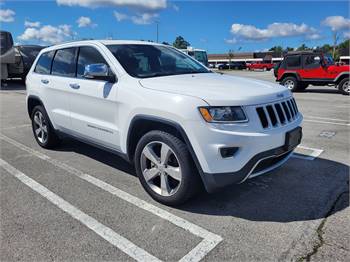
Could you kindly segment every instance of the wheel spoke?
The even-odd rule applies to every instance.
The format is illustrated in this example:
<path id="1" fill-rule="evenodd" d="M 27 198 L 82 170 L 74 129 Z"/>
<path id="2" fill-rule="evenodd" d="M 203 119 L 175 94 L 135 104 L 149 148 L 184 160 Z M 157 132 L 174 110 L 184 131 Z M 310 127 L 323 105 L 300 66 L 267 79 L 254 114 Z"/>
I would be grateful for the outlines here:
<path id="1" fill-rule="evenodd" d="M 171 189 L 170 188 L 168 179 L 167 175 L 163 173 L 162 175 L 161 173 L 161 194 L 164 195 L 169 195 Z"/>
<path id="2" fill-rule="evenodd" d="M 172 153 L 170 149 L 167 145 L 163 143 L 161 147 L 160 158 L 162 159 L 160 160 L 162 164 L 166 164 L 168 160 L 168 159 L 171 154 Z"/>
<path id="3" fill-rule="evenodd" d="M 145 169 L 143 172 L 144 177 L 146 181 L 149 181 L 153 179 L 159 175 L 159 170 L 156 168 L 153 168 L 149 169 Z"/>
<path id="4" fill-rule="evenodd" d="M 47 127 L 48 126 L 44 125 L 43 124 L 42 129 L 46 134 L 47 132 Z"/>
<path id="5" fill-rule="evenodd" d="M 179 167 L 175 167 L 170 166 L 166 167 L 164 171 L 170 176 L 174 179 L 178 181 L 181 181 L 181 172 Z"/>
<path id="6" fill-rule="evenodd" d="M 41 124 L 38 116 L 36 114 L 34 117 L 34 121 L 37 125 L 41 126 L 39 125 Z"/>
<path id="7" fill-rule="evenodd" d="M 157 165 L 159 164 L 159 157 L 158 157 L 150 146 L 146 146 L 144 149 L 143 153 L 146 157 L 148 159 L 152 162 Z"/>
<path id="8" fill-rule="evenodd" d="M 39 135 L 41 132 L 42 131 L 41 128 L 37 128 L 35 131 L 37 137 L 39 137 Z"/>

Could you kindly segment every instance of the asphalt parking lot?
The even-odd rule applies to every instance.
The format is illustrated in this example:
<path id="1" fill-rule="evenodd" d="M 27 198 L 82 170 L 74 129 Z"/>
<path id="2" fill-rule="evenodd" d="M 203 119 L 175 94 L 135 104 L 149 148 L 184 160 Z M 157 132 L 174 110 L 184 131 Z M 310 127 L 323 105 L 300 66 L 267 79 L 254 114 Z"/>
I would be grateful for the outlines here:
<path id="1" fill-rule="evenodd" d="M 297 149 L 297 153 L 282 167 L 266 175 L 252 179 L 240 185 L 235 185 L 215 194 L 203 193 L 183 206 L 172 208 L 156 203 L 144 192 L 131 166 L 117 156 L 76 141 L 66 140 L 57 150 L 44 150 L 37 145 L 33 137 L 25 103 L 25 89 L 20 83 L 12 82 L 0 90 L 0 139 L 1 145 L 0 168 L 1 172 L 0 197 L 0 242 L 0 261 L 127 261 L 131 260 L 196 261 L 349 261 L 350 226 L 349 221 L 349 180 L 350 102 L 349 97 L 341 95 L 333 87 L 311 87 L 301 93 L 294 93 L 300 111 L 304 116 L 302 145 Z M 238 71 L 231 74 L 271 81 L 275 81 L 271 72 L 258 72 Z"/>

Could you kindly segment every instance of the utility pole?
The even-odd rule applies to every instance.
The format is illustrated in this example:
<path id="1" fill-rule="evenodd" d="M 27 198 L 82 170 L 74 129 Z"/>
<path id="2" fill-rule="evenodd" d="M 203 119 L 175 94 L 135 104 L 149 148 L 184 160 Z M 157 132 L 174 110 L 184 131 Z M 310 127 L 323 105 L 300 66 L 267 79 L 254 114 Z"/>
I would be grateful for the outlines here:
<path id="1" fill-rule="evenodd" d="M 159 21 L 156 20 L 155 22 L 156 24 L 156 41 L 158 44 L 159 40 Z"/>

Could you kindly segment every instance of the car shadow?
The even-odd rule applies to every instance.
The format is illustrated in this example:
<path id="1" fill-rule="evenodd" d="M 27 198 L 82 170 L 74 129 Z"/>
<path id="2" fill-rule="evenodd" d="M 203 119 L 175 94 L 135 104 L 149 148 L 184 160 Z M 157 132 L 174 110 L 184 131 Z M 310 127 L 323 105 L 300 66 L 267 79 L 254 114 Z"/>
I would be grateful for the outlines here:
<path id="1" fill-rule="evenodd" d="M 338 162 L 320 158 L 310 161 L 301 159 L 291 158 L 285 165 L 276 170 L 265 175 L 248 180 L 244 183 L 227 187 L 213 194 L 209 194 L 202 190 L 197 196 L 186 203 L 175 208 L 187 212 L 213 216 L 229 216 L 253 221 L 282 222 L 304 221 L 323 218 L 328 214 L 340 211 L 349 206 L 349 199 L 347 198 L 334 206 L 337 198 L 342 192 L 349 191 L 349 166 Z M 66 138 L 62 145 L 54 150 L 78 153 L 100 162 L 136 177 L 134 167 L 120 156 L 72 139 Z"/>
<path id="2" fill-rule="evenodd" d="M 342 94 L 338 91 L 339 90 L 333 87 L 323 88 L 322 89 L 314 87 L 310 87 L 305 90 L 304 90 L 299 93 L 312 93 L 329 94 L 337 94 L 341 95 Z"/>

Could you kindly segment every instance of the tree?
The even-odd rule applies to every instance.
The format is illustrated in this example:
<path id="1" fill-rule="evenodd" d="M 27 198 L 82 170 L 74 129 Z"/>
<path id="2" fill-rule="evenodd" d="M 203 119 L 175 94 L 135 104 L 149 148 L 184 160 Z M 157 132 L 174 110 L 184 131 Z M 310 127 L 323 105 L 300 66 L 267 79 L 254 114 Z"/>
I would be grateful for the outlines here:
<path id="1" fill-rule="evenodd" d="M 178 38 L 177 36 L 173 44 L 174 47 L 180 49 L 187 49 L 188 46 L 190 46 L 190 43 L 185 40 L 182 36 L 178 36 Z"/>
<path id="2" fill-rule="evenodd" d="M 269 49 L 269 51 L 272 51 L 278 53 L 282 53 L 283 51 L 283 47 L 281 46 L 275 46 Z"/>
<path id="3" fill-rule="evenodd" d="M 311 48 L 307 47 L 304 43 L 299 47 L 298 46 L 297 51 L 302 51 L 311 50 Z"/>
<path id="4" fill-rule="evenodd" d="M 289 51 L 294 51 L 294 48 L 290 47 L 286 47 L 286 49 L 284 49 L 288 52 Z"/>
<path id="5" fill-rule="evenodd" d="M 321 48 L 320 46 L 321 51 L 326 54 L 329 53 L 330 53 L 330 52 L 332 48 L 329 44 L 324 44 Z"/>

